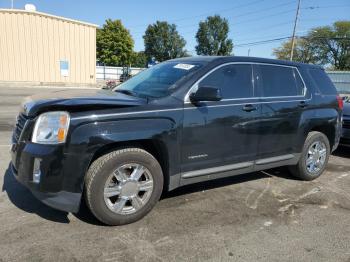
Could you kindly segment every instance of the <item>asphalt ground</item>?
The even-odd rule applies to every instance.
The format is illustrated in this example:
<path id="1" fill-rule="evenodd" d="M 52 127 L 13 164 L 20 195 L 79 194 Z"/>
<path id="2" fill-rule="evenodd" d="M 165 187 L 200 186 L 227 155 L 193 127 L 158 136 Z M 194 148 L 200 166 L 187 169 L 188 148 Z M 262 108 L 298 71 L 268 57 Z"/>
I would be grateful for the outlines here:
<path id="1" fill-rule="evenodd" d="M 10 160 L 9 149 L 11 133 L 21 100 L 27 95 L 52 91 L 56 89 L 27 88 L 6 90 L 2 88 L 0 92 L 0 181 L 2 189 L 0 193 L 0 261 L 167 261 L 343 261 L 350 262 L 350 149 L 341 148 L 331 157 L 326 171 L 319 179 L 309 182 L 300 181 L 291 177 L 285 168 L 271 170 L 232 177 L 184 187 L 166 194 L 150 214 L 140 221 L 126 226 L 112 227 L 101 225 L 84 207 L 79 214 L 69 214 L 55 210 L 36 200 L 28 190 L 16 182 L 8 168 Z"/>

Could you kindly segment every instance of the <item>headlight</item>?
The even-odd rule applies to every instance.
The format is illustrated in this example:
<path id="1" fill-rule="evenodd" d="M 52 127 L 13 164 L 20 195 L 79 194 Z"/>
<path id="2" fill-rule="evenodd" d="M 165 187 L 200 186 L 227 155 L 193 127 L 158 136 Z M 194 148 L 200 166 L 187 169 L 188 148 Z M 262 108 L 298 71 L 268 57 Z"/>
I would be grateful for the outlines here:
<path id="1" fill-rule="evenodd" d="M 70 117 L 69 113 L 65 112 L 58 111 L 56 112 L 49 112 L 41 114 L 36 121 L 32 138 L 32 142 L 42 144 L 56 144 L 65 142 L 68 131 L 70 121 Z"/>

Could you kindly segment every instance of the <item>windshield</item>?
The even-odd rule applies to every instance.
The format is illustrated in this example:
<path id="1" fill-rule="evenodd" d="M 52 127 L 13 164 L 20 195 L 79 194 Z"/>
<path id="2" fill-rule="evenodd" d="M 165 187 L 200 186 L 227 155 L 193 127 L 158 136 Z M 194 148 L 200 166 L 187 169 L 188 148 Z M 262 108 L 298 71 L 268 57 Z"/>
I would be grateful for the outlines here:
<path id="1" fill-rule="evenodd" d="M 132 95 L 141 97 L 150 98 L 158 98 L 167 96 L 171 94 L 177 87 L 177 83 L 181 80 L 191 75 L 204 65 L 203 63 L 199 63 L 197 62 L 193 63 L 170 62 L 164 62 L 154 66 L 141 72 L 125 82 L 116 87 L 113 91 L 117 92 L 121 92 Z"/>

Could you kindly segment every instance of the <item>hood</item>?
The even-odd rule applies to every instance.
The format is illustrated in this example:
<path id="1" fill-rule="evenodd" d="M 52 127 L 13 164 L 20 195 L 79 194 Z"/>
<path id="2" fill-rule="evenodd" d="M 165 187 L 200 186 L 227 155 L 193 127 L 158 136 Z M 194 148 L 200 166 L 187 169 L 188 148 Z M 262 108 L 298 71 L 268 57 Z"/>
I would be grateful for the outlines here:
<path id="1" fill-rule="evenodd" d="M 22 105 L 22 112 L 29 116 L 35 116 L 41 112 L 54 110 L 77 111 L 83 111 L 107 108 L 115 108 L 135 106 L 146 104 L 148 100 L 141 98 L 135 97 L 120 93 L 114 92 L 109 90 L 87 89 L 82 89 L 76 90 L 62 90 L 49 93 L 35 95 L 25 98 L 25 99 Z"/>
<path id="2" fill-rule="evenodd" d="M 350 100 L 346 101 L 344 101 L 343 115 L 350 116 Z"/>

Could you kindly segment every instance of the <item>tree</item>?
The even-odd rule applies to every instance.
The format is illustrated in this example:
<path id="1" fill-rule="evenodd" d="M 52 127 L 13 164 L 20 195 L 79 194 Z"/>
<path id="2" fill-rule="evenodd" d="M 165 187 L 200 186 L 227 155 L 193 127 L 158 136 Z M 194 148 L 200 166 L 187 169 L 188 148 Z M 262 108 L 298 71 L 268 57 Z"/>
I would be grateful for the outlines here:
<path id="1" fill-rule="evenodd" d="M 308 37 L 315 46 L 319 54 L 320 58 L 324 64 L 331 64 L 335 69 L 340 70 L 350 70 L 350 21 L 337 21 L 331 26 L 318 27 L 313 29 L 309 34 Z"/>
<path id="2" fill-rule="evenodd" d="M 311 43 L 308 39 L 302 38 L 296 38 L 295 41 L 294 52 L 293 57 L 293 61 L 301 62 L 306 63 L 318 64 L 321 62 L 319 56 L 315 47 L 312 42 Z M 290 58 L 291 48 L 292 44 L 292 40 L 291 39 L 283 43 L 281 47 L 273 49 L 273 55 L 274 55 L 279 59 L 285 60 L 289 60 Z"/>
<path id="3" fill-rule="evenodd" d="M 297 38 L 295 47 L 293 60 L 301 62 L 325 65 L 331 65 L 332 68 L 338 70 L 350 70 L 350 21 L 337 21 L 331 26 L 316 27 L 310 30 L 306 36 Z M 273 54 L 280 59 L 289 59 L 291 48 L 291 40 L 283 43 L 281 47 L 274 49 Z"/>
<path id="4" fill-rule="evenodd" d="M 96 40 L 97 52 L 97 60 L 110 66 L 124 66 L 130 64 L 132 58 L 134 42 L 128 30 L 125 28 L 120 20 L 115 20 L 107 19 L 105 23 L 102 28 L 97 30 Z"/>
<path id="5" fill-rule="evenodd" d="M 142 67 L 142 68 L 146 66 L 148 60 L 146 54 L 142 51 L 138 52 L 134 52 L 132 56 L 131 66 L 132 65 L 134 67 Z"/>
<path id="6" fill-rule="evenodd" d="M 229 26 L 227 19 L 222 18 L 218 15 L 213 16 L 209 16 L 206 20 L 199 23 L 199 28 L 196 34 L 196 37 L 198 45 L 196 47 L 196 51 L 198 55 L 231 55 L 233 48 L 233 43 L 231 39 L 226 39 L 228 38 Z"/>
<path id="7" fill-rule="evenodd" d="M 183 37 L 180 36 L 176 28 L 176 25 L 167 23 L 167 22 L 158 21 L 154 24 L 150 24 L 147 28 L 144 36 L 145 52 L 148 58 L 155 57 L 157 61 L 162 61 L 175 58 L 186 56 L 186 52 L 184 49 L 186 42 Z"/>

